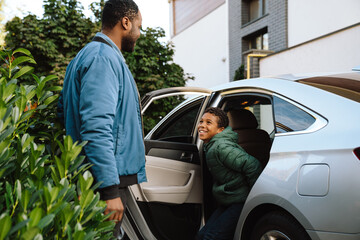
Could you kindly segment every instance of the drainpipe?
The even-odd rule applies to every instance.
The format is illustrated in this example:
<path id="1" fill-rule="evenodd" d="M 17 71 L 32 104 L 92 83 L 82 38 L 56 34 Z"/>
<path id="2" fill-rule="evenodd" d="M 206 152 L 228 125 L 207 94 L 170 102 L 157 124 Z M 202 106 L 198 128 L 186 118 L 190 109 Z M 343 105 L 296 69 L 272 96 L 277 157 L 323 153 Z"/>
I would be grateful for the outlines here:
<path id="1" fill-rule="evenodd" d="M 268 55 L 266 54 L 248 54 L 247 57 L 247 79 L 251 78 L 250 77 L 250 57 L 264 57 Z"/>

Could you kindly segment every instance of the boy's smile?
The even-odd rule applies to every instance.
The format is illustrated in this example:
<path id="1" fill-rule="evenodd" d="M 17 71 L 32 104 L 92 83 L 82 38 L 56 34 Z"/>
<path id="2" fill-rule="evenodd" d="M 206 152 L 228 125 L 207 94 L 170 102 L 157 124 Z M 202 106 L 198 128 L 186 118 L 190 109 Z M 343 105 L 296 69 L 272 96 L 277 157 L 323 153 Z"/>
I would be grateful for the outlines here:
<path id="1" fill-rule="evenodd" d="M 206 143 L 210 141 L 212 137 L 221 132 L 224 130 L 224 127 L 218 128 L 219 117 L 214 115 L 214 114 L 209 113 L 205 113 L 200 120 L 198 127 L 199 138 L 205 142 L 203 143 Z"/>

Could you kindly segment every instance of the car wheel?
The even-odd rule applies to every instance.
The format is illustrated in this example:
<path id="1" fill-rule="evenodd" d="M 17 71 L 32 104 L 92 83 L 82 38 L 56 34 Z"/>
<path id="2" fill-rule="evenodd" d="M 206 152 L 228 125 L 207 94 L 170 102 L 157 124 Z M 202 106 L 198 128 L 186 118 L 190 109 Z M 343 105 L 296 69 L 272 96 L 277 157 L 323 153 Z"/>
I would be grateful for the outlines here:
<path id="1" fill-rule="evenodd" d="M 270 212 L 261 218 L 256 224 L 252 232 L 251 236 L 251 240 L 310 240 L 309 236 L 301 225 L 292 217 L 284 213 L 280 212 Z"/>

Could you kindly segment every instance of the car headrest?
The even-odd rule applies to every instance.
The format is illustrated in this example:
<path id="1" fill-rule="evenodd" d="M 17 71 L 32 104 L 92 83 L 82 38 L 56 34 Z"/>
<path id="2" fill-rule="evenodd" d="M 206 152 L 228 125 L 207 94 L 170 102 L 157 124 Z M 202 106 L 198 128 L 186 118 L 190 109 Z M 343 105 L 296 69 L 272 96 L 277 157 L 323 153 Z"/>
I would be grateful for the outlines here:
<path id="1" fill-rule="evenodd" d="M 229 120 L 229 125 L 234 129 L 232 130 L 247 129 L 257 129 L 258 125 L 258 123 L 255 117 L 251 111 L 244 109 L 239 109 L 235 110 L 231 110 L 227 113 Z"/>

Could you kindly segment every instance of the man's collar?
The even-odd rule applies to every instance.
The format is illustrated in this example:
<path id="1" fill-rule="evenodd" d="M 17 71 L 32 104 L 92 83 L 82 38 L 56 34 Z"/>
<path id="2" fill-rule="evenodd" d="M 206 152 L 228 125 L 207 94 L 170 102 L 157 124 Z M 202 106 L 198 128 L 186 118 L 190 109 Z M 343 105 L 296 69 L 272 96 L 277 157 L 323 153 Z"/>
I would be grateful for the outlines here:
<path id="1" fill-rule="evenodd" d="M 108 42 L 119 55 L 123 60 L 125 62 L 126 62 L 125 59 L 122 54 L 120 50 L 114 42 L 105 34 L 101 32 L 99 32 L 94 36 L 97 36 L 102 38 Z"/>

